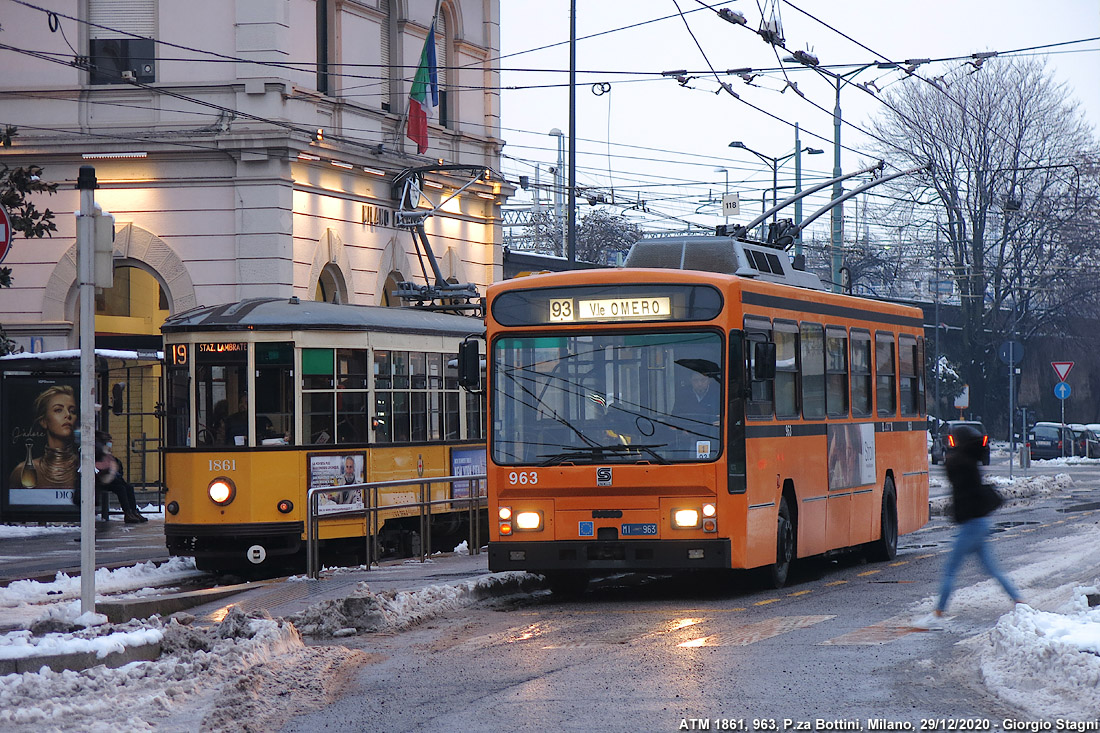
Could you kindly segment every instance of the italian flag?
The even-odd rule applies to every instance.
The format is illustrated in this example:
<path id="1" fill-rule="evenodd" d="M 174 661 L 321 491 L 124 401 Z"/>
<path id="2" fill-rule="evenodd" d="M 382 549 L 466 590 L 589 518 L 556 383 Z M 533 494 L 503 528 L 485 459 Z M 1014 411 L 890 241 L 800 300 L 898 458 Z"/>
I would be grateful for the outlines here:
<path id="1" fill-rule="evenodd" d="M 433 20 L 411 88 L 406 136 L 417 144 L 417 153 L 424 154 L 428 147 L 428 133 L 427 126 L 429 117 L 434 116 L 435 109 L 438 105 L 438 75 L 435 45 L 435 33 Z"/>

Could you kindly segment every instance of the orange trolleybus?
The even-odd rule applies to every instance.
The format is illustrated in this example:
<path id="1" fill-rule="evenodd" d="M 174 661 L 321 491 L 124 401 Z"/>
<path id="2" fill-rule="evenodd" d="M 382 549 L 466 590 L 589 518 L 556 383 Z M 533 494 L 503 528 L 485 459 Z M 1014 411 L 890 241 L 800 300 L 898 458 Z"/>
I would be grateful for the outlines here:
<path id="1" fill-rule="evenodd" d="M 928 520 L 928 474 L 925 437 L 922 314 L 920 309 L 822 291 L 815 275 L 795 270 L 783 250 L 711 236 L 638 243 L 625 268 L 538 275 L 499 283 L 488 289 L 486 347 L 489 443 L 490 571 L 523 570 L 545 574 L 555 590 L 581 590 L 592 575 L 628 571 L 673 572 L 685 569 L 760 568 L 776 587 L 785 583 L 792 560 L 846 548 L 864 548 L 875 559 L 894 558 L 899 534 L 918 530 Z M 730 260 L 729 273 L 630 267 L 631 261 L 709 266 L 715 257 Z"/>

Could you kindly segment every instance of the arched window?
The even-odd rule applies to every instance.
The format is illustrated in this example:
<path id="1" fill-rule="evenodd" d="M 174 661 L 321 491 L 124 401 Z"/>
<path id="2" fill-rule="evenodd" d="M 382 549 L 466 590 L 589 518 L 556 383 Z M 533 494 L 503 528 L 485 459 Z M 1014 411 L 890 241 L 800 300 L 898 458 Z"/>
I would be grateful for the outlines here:
<path id="1" fill-rule="evenodd" d="M 403 304 L 400 298 L 394 297 L 393 292 L 397 289 L 398 283 L 406 281 L 404 277 L 399 271 L 391 271 L 387 277 L 381 296 L 381 305 L 388 307 L 401 307 Z"/>
<path id="2" fill-rule="evenodd" d="M 321 302 L 336 303 L 348 303 L 347 289 L 340 271 L 336 266 L 329 264 L 323 269 L 318 278 L 314 299 Z"/>

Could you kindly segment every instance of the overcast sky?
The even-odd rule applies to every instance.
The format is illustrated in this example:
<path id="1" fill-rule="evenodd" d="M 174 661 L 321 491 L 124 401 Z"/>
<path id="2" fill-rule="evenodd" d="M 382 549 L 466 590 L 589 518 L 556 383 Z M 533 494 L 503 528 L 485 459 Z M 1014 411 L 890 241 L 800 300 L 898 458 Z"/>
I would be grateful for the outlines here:
<path id="1" fill-rule="evenodd" d="M 1066 43 L 1100 36 L 1100 4 L 1093 0 L 1050 0 L 1040 3 L 1011 0 L 929 0 L 917 4 L 863 0 L 813 0 L 710 3 L 710 8 L 728 8 L 745 14 L 748 28 L 726 23 L 699 0 L 579 0 L 577 24 L 578 184 L 615 188 L 617 199 L 645 200 L 647 209 L 708 225 L 718 222 L 716 207 L 705 202 L 722 194 L 726 186 L 742 194 L 744 208 L 758 213 L 763 190 L 771 186 L 771 166 L 750 153 L 727 147 L 735 139 L 771 158 L 794 152 L 794 122 L 801 124 L 801 146 L 824 149 L 824 155 L 803 155 L 803 187 L 832 171 L 834 87 L 815 72 L 795 68 L 784 80 L 776 52 L 753 31 L 777 9 L 788 49 L 811 51 L 824 64 L 860 65 L 882 59 L 957 59 L 921 65 L 916 72 L 929 79 L 959 68 L 970 54 L 990 51 L 1046 54 L 1057 79 L 1065 82 L 1096 132 L 1100 129 L 1100 41 Z M 506 176 L 535 175 L 535 161 L 544 185 L 557 156 L 557 140 L 547 134 L 554 127 L 568 135 L 567 91 L 569 0 L 501 0 L 502 116 Z M 841 93 L 843 168 L 846 173 L 871 160 L 871 138 L 860 132 L 883 107 L 872 95 L 849 85 Z M 883 87 L 902 76 L 899 72 L 869 67 L 854 79 Z M 747 83 L 726 69 L 772 69 Z M 780 167 L 779 186 L 793 184 L 793 160 Z M 742 99 L 721 93 L 712 66 Z M 660 72 L 689 70 L 685 85 Z M 784 87 L 788 79 L 806 96 L 804 100 Z M 510 203 L 515 206 L 531 199 L 521 192 Z M 1037 51 L 1018 51 L 1051 44 L 1066 44 Z M 669 219 L 670 229 L 683 226 Z"/>

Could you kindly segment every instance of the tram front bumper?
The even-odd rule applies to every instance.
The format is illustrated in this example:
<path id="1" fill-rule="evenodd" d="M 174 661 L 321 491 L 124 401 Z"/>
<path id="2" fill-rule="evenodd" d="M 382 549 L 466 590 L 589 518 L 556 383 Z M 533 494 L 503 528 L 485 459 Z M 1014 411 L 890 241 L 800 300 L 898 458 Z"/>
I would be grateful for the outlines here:
<path id="1" fill-rule="evenodd" d="M 302 545 L 303 521 L 241 524 L 165 524 L 165 539 L 170 555 L 192 556 L 199 560 L 244 560 L 249 548 L 256 545 L 263 546 L 268 557 L 278 557 L 292 555 L 298 552 Z"/>
<path id="2" fill-rule="evenodd" d="M 541 542 L 490 542 L 488 564 L 490 572 L 521 570 L 535 572 L 566 570 L 614 571 L 649 571 L 654 572 L 685 569 L 710 569 L 731 568 L 730 543 L 728 539 L 707 539 L 700 540 L 557 541 Z"/>

